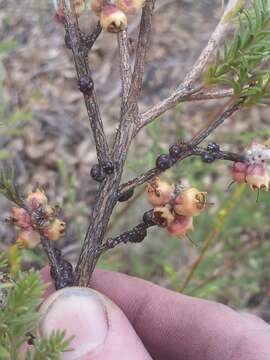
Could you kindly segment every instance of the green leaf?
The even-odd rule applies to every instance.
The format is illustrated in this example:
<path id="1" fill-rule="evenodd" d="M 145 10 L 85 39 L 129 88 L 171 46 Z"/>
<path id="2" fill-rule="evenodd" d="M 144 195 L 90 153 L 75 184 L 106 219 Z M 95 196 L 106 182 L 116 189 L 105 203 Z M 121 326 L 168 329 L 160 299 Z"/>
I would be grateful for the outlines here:
<path id="1" fill-rule="evenodd" d="M 210 65 L 204 77 L 206 84 L 228 86 L 234 88 L 234 95 L 239 98 L 246 98 L 244 104 L 249 105 L 268 101 L 269 93 L 269 85 L 263 86 L 262 80 L 265 73 L 270 72 L 270 0 L 254 0 L 250 7 L 242 10 L 239 16 L 239 20 L 238 27 L 235 31 L 230 43 L 228 41 L 224 41 L 223 49 L 217 49 L 216 55 L 212 65 Z"/>

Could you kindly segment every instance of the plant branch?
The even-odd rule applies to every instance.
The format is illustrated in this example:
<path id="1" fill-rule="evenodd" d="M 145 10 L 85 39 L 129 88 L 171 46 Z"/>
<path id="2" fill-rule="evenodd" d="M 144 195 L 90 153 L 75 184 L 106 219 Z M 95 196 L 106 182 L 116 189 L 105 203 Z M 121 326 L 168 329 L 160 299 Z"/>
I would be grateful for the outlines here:
<path id="1" fill-rule="evenodd" d="M 173 95 L 169 98 L 142 113 L 140 117 L 140 121 L 136 130 L 136 134 L 144 127 L 151 123 L 154 119 L 162 114 L 168 110 L 168 105 L 169 105 L 169 108 L 173 107 L 177 104 L 184 102 L 201 101 L 205 100 L 220 99 L 230 97 L 232 97 L 234 93 L 233 89 L 214 89 L 206 90 L 202 88 L 196 88 L 198 89 L 189 90 L 179 93 L 175 96 Z M 171 107 L 169 104 L 175 104 Z"/>
<path id="2" fill-rule="evenodd" d="M 152 26 L 152 18 L 155 4 L 155 0 L 146 0 L 146 2 L 142 12 L 142 16 L 141 20 L 139 36 L 137 45 L 136 56 L 132 78 L 131 84 L 132 84 L 129 94 L 127 108 L 137 106 L 137 102 L 141 91 L 143 81 L 144 69 L 145 67 L 146 53 L 148 49 L 150 37 Z"/>
<path id="3" fill-rule="evenodd" d="M 131 229 L 113 238 L 109 238 L 104 244 L 99 247 L 98 251 L 99 255 L 100 255 L 108 250 L 113 248 L 123 243 L 125 244 L 128 243 L 138 243 L 142 242 L 147 235 L 147 230 L 149 227 L 156 226 L 154 223 L 150 225 L 150 224 L 146 225 L 145 223 L 140 223 Z"/>
<path id="4" fill-rule="evenodd" d="M 202 156 L 208 150 L 200 149 L 197 146 L 202 142 L 219 126 L 228 118 L 237 111 L 239 110 L 241 105 L 244 101 L 242 98 L 238 103 L 234 104 L 221 114 L 216 120 L 212 122 L 204 129 L 196 135 L 186 144 L 181 144 L 181 152 L 178 158 L 174 158 L 171 163 L 171 167 L 177 162 L 194 155 Z M 119 196 L 132 189 L 150 180 L 154 177 L 160 175 L 163 171 L 157 168 L 153 168 L 126 183 L 122 184 L 119 189 Z M 233 161 L 243 161 L 243 157 L 242 155 L 219 151 L 218 153 L 213 153 L 217 159 L 221 159 Z"/>
<path id="5" fill-rule="evenodd" d="M 120 59 L 120 71 L 122 86 L 122 98 L 121 109 L 123 110 L 127 100 L 130 88 L 131 80 L 131 76 L 130 59 L 128 49 L 128 35 L 126 30 L 124 30 L 119 33 L 118 34 L 118 44 Z"/>
<path id="6" fill-rule="evenodd" d="M 90 51 L 98 38 L 102 31 L 102 28 L 99 21 L 95 26 L 91 33 L 84 36 L 84 38 L 82 35 L 82 40 L 84 45 L 87 47 L 88 51 Z"/>
<path id="7" fill-rule="evenodd" d="M 63 22 L 65 27 L 67 37 L 72 51 L 78 79 L 78 83 L 82 79 L 88 80 L 90 83 L 93 82 L 90 68 L 88 62 L 88 54 L 89 48 L 91 48 L 101 32 L 100 24 L 97 25 L 90 36 L 88 44 L 86 47 L 82 46 L 82 42 L 85 43 L 81 38 L 81 34 L 79 29 L 70 18 L 67 8 Z M 83 93 L 86 107 L 92 130 L 96 147 L 97 155 L 99 161 L 107 159 L 109 151 L 109 149 L 100 114 L 96 95 L 93 88 L 91 91 Z"/>
<path id="8" fill-rule="evenodd" d="M 216 27 L 209 40 L 206 46 L 202 51 L 199 57 L 191 69 L 185 77 L 183 83 L 179 85 L 173 93 L 165 99 L 161 101 L 146 112 L 142 114 L 141 119 L 139 125 L 139 129 L 151 122 L 156 118 L 164 113 L 168 110 L 176 106 L 179 102 L 193 94 L 201 90 L 201 87 L 198 89 L 192 87 L 194 82 L 196 81 L 203 71 L 214 51 L 218 45 L 221 39 L 224 35 L 228 27 L 229 23 L 229 18 L 234 16 L 233 15 L 237 12 L 239 4 L 239 0 L 230 0 L 220 21 Z"/>
<path id="9" fill-rule="evenodd" d="M 229 24 L 230 24 L 229 20 L 236 15 L 239 9 L 240 1 L 238 0 L 229 0 L 225 10 L 219 22 L 211 36 L 206 46 L 203 50 L 190 71 L 189 71 L 184 80 L 183 85 L 187 85 L 191 86 L 192 83 L 197 80 L 203 71 L 214 51 L 227 30 Z"/>
<path id="10" fill-rule="evenodd" d="M 61 272 L 59 264 L 59 261 L 56 255 L 54 245 L 53 247 L 52 241 L 51 241 L 47 238 L 43 236 L 41 236 L 41 244 L 48 258 L 50 266 L 54 268 L 56 273 L 58 277 L 61 277 Z"/>
<path id="11" fill-rule="evenodd" d="M 160 175 L 163 171 L 157 168 L 153 168 L 133 179 L 121 185 L 119 189 L 119 196 L 123 195 L 126 192 L 132 189 L 149 181 L 153 178 Z M 172 166 L 177 162 L 181 161 L 189 157 L 194 156 L 198 156 L 202 157 L 210 152 L 205 149 L 196 147 L 193 148 L 188 145 L 184 145 L 183 150 L 179 158 L 173 161 Z M 237 161 L 244 161 L 244 155 L 239 154 L 230 152 L 222 151 L 216 152 L 211 152 L 215 159 L 220 160 L 225 160 L 234 162 Z"/>
<path id="12" fill-rule="evenodd" d="M 132 84 L 136 84 L 135 91 L 130 91 L 127 102 L 126 110 L 121 109 L 121 116 L 120 123 L 115 136 L 112 152 L 112 159 L 114 166 L 114 172 L 105 179 L 101 185 L 97 195 L 96 202 L 93 208 L 91 220 L 88 229 L 79 257 L 76 268 L 76 284 L 82 286 L 87 286 L 89 282 L 98 258 L 98 250 L 101 245 L 113 210 L 118 200 L 118 191 L 121 180 L 124 165 L 130 144 L 136 128 L 137 110 L 137 99 L 139 95 L 138 89 L 141 87 L 142 74 L 138 77 L 134 74 L 135 79 L 132 80 Z M 151 22 L 155 0 L 147 0 L 142 12 L 142 24 L 147 34 L 146 38 L 142 33 L 138 41 L 143 43 L 138 45 L 137 58 L 137 65 L 143 72 L 145 54 L 142 45 L 148 43 L 151 27 Z"/>

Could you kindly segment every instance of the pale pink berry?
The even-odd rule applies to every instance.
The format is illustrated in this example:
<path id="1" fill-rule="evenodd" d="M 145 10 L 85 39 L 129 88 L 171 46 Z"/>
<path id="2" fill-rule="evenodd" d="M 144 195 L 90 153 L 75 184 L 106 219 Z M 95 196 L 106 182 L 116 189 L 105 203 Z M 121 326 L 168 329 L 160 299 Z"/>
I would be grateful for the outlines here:
<path id="1" fill-rule="evenodd" d="M 168 204 L 172 198 L 174 189 L 174 186 L 170 185 L 166 182 L 162 181 L 157 177 L 152 180 L 152 181 L 148 183 L 147 188 L 147 193 L 148 201 L 154 206 L 160 206 Z"/>
<path id="2" fill-rule="evenodd" d="M 109 4 L 103 6 L 100 15 L 100 23 L 103 29 L 107 30 L 109 32 L 113 33 L 117 33 L 123 30 L 127 27 L 127 18 L 124 12 L 115 6 L 116 5 Z"/>
<path id="3" fill-rule="evenodd" d="M 193 217 L 183 216 L 179 215 L 181 216 L 177 216 L 175 219 L 167 228 L 168 231 L 171 235 L 176 236 L 181 238 L 186 236 L 186 235 L 189 230 L 193 230 Z"/>
<path id="4" fill-rule="evenodd" d="M 234 162 L 232 168 L 232 174 L 233 180 L 239 183 L 245 183 L 246 181 L 246 175 L 248 166 L 246 163 L 242 162 Z"/>
<path id="5" fill-rule="evenodd" d="M 44 231 L 44 236 L 45 236 L 50 240 L 55 241 L 59 239 L 60 237 L 64 235 L 66 227 L 66 223 L 65 222 L 58 219 L 55 219 Z"/>
<path id="6" fill-rule="evenodd" d="M 270 181 L 269 175 L 267 172 L 263 163 L 259 164 L 253 165 L 248 166 L 247 170 L 246 181 L 250 186 L 253 191 L 261 190 L 265 190 L 268 191 L 269 185 L 269 179 Z"/>
<path id="7" fill-rule="evenodd" d="M 21 208 L 17 208 L 15 207 L 11 209 L 11 220 L 17 225 L 22 228 L 29 228 L 31 225 L 31 221 L 30 217 L 28 213 L 25 209 Z"/>
<path id="8" fill-rule="evenodd" d="M 153 213 L 153 218 L 155 223 L 162 227 L 167 227 L 174 221 L 175 217 L 169 208 L 165 206 L 157 206 L 159 207 L 155 207 Z"/>
<path id="9" fill-rule="evenodd" d="M 130 15 L 134 15 L 138 13 L 141 8 L 145 5 L 145 0 L 116 0 L 116 6 L 121 9 L 124 13 Z"/>
<path id="10" fill-rule="evenodd" d="M 36 231 L 32 229 L 24 229 L 26 230 L 21 230 L 18 235 L 16 240 L 18 244 L 26 248 L 32 249 L 36 247 L 39 244 L 40 240 L 40 234 Z"/>
<path id="11" fill-rule="evenodd" d="M 48 199 L 45 194 L 43 190 L 38 189 L 34 192 L 31 192 L 27 195 L 26 202 L 29 207 L 34 210 L 36 210 L 39 206 L 46 207 L 48 204 Z"/>
<path id="12" fill-rule="evenodd" d="M 188 216 L 188 217 L 192 216 L 196 216 L 198 215 L 204 210 L 206 201 L 206 192 L 202 192 L 198 190 L 195 188 L 190 188 L 180 192 L 180 194 L 176 197 L 175 201 L 174 210 L 178 215 Z"/>

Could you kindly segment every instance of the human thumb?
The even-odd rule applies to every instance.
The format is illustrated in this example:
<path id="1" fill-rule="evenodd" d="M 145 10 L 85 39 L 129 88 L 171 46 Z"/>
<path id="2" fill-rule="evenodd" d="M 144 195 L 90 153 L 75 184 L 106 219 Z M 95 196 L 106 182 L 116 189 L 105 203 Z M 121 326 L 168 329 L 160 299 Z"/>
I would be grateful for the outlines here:
<path id="1" fill-rule="evenodd" d="M 73 287 L 69 287 L 58 291 L 49 296 L 40 308 L 41 318 L 39 325 L 39 332 L 40 336 L 47 336 L 54 331 L 59 330 L 65 330 L 66 337 L 74 336 L 71 345 L 72 351 L 64 353 L 61 360 L 114 360 L 118 359 L 141 360 L 148 360 L 152 358 L 147 352 L 138 336 L 126 317 L 119 307 L 99 292 L 87 288 Z"/>

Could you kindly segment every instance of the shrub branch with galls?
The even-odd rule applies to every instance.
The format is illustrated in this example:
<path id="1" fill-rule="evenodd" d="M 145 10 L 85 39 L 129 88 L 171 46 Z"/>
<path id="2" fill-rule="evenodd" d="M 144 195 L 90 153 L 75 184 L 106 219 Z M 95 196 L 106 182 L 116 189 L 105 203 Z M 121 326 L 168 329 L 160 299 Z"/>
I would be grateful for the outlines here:
<path id="1" fill-rule="evenodd" d="M 148 199 L 151 204 L 155 206 L 154 209 L 147 211 L 143 217 L 143 223 L 138 224 L 132 229 L 114 238 L 108 239 L 98 250 L 98 256 L 108 250 L 121 244 L 134 243 L 140 243 L 147 235 L 147 228 L 155 226 L 166 228 L 169 233 L 175 236 L 183 237 L 187 236 L 187 231 L 192 230 L 193 226 L 192 216 L 199 215 L 202 210 L 208 205 L 205 192 L 201 192 L 194 188 L 185 189 L 178 185 L 170 185 L 158 178 L 154 178 L 148 184 Z M 208 144 L 205 149 L 196 147 L 191 150 L 186 144 L 173 144 L 169 150 L 169 155 L 162 155 L 157 158 L 157 164 L 161 164 L 160 171 L 165 171 L 168 167 L 163 162 L 172 166 L 174 161 L 178 159 L 182 154 L 183 150 L 189 148 L 190 152 L 190 156 L 200 156 L 203 162 L 210 163 L 218 159 L 233 161 L 232 172 L 233 181 L 242 184 L 247 183 L 253 191 L 268 190 L 270 178 L 270 175 L 265 163 L 270 160 L 270 150 L 264 145 L 254 142 L 248 147 L 242 155 L 235 153 L 221 151 L 219 145 L 213 142 Z M 127 194 L 126 201 L 132 196 L 134 189 L 132 188 L 122 195 Z"/>
<path id="2" fill-rule="evenodd" d="M 66 225 L 64 221 L 59 219 L 59 208 L 50 206 L 48 202 L 48 198 L 42 190 L 38 189 L 37 190 L 28 194 L 25 200 L 20 203 L 19 207 L 13 207 L 11 210 L 11 216 L 7 221 L 16 226 L 19 229 L 16 241 L 19 247 L 23 247 L 31 249 L 35 248 L 40 243 L 41 243 L 48 258 L 51 268 L 51 273 L 54 280 L 56 289 L 73 285 L 73 269 L 71 264 L 61 257 L 61 251 L 53 246 L 53 242 L 57 241 L 65 232 Z"/>
<path id="3" fill-rule="evenodd" d="M 103 239 L 105 232 L 112 210 L 116 204 L 118 198 L 123 199 L 122 195 L 125 197 L 127 192 L 118 197 L 120 181 L 124 163 L 129 145 L 132 139 L 136 135 L 139 124 L 139 117 L 137 102 L 141 90 L 147 46 L 149 40 L 153 10 L 155 1 L 147 0 L 143 9 L 139 35 L 134 69 L 130 71 L 129 58 L 127 48 L 127 37 L 124 29 L 123 36 L 119 35 L 119 39 L 120 58 L 123 88 L 120 125 L 119 125 L 115 139 L 112 152 L 114 159 L 108 159 L 107 143 L 97 105 L 93 91 L 92 96 L 84 94 L 86 105 L 94 135 L 99 163 L 92 169 L 91 174 L 95 179 L 101 181 L 101 186 L 97 197 L 97 201 L 93 209 L 92 218 L 78 262 L 76 269 L 76 282 L 83 285 L 87 284 L 96 263 L 95 254 Z M 61 1 L 57 10 L 60 15 L 58 18 L 64 24 L 69 41 L 69 46 L 72 50 L 78 76 L 79 79 L 90 74 L 86 52 L 79 52 L 81 39 L 80 32 L 76 11 L 82 9 L 73 7 L 71 12 L 65 1 Z M 115 171 L 111 174 L 104 174 L 102 161 L 110 160 L 114 162 Z M 107 1 L 92 1 L 92 7 L 96 5 L 98 9 L 94 9 L 101 21 L 102 7 L 107 5 Z M 104 23 L 104 16 L 101 22 L 101 26 L 106 27 L 107 30 L 115 29 L 116 22 L 110 26 Z M 127 79 L 132 79 L 132 81 L 127 81 Z M 89 97 L 92 100 L 90 104 Z"/>
<path id="4" fill-rule="evenodd" d="M 236 181 L 248 183 L 253 188 L 268 188 L 265 160 L 251 164 L 255 148 L 251 149 L 251 158 L 249 153 L 239 154 L 222 151 L 218 145 L 211 143 L 205 148 L 200 147 L 201 143 L 218 127 L 247 103 L 251 104 L 268 94 L 268 83 L 261 74 L 256 79 L 256 95 L 247 77 L 231 82 L 229 89 L 221 77 L 214 85 L 222 83 L 226 87 L 218 88 L 209 86 L 209 80 L 206 87 L 203 79 L 200 84 L 194 84 L 203 74 L 206 66 L 230 24 L 230 20 L 240 11 L 243 3 L 238 0 L 229 0 L 222 16 L 217 26 L 199 57 L 182 82 L 170 95 L 144 112 L 140 111 L 138 100 L 141 93 L 147 52 L 151 31 L 155 0 L 92 0 L 91 6 L 99 21 L 89 33 L 83 33 L 80 28 L 79 15 L 85 8 L 86 0 L 54 0 L 56 8 L 56 20 L 65 27 L 65 44 L 72 52 L 76 71 L 79 89 L 83 95 L 94 139 L 98 161 L 91 171 L 92 176 L 100 185 L 92 210 L 87 231 L 74 274 L 74 285 L 88 286 L 94 268 L 101 253 L 121 243 L 142 241 L 146 235 L 148 227 L 158 224 L 169 232 L 178 236 L 185 236 L 188 230 L 192 228 L 192 219 L 206 207 L 206 200 L 204 192 L 193 188 L 183 189 L 177 185 L 163 185 L 162 191 L 158 188 L 163 181 L 156 178 L 176 163 L 190 156 L 200 156 L 206 164 L 221 159 L 235 162 L 233 176 Z M 121 185 L 122 174 L 131 142 L 141 129 L 160 115 L 183 101 L 224 98 L 229 96 L 231 105 L 216 119 L 193 137 L 189 142 L 176 144 L 170 147 L 168 154 L 161 154 L 156 160 L 156 167 Z M 102 119 L 100 113 L 91 70 L 88 59 L 88 54 L 102 30 L 118 34 L 119 63 L 122 86 L 120 117 L 115 136 L 110 147 L 105 133 Z M 148 188 L 153 190 L 154 197 L 161 193 L 167 200 L 160 204 L 151 202 L 155 208 L 144 216 L 144 221 L 128 231 L 112 239 L 104 240 L 110 217 L 117 203 L 131 198 L 136 187 L 148 182 Z M 42 243 L 52 265 L 52 277 L 63 285 L 69 284 L 69 275 L 62 282 L 57 278 L 63 268 L 67 274 L 71 274 L 70 266 L 63 263 L 59 267 L 59 254 L 54 249 L 48 235 L 42 231 Z M 259 8 L 256 20 L 251 9 L 248 14 L 251 25 L 246 29 L 251 33 L 256 28 L 256 34 L 264 33 L 262 27 L 269 22 L 268 0 L 254 0 L 254 4 Z M 128 15 L 138 15 L 141 9 L 142 13 L 133 67 L 128 51 Z M 238 55 L 234 53 L 235 45 L 233 40 L 231 47 L 226 46 L 227 52 L 224 57 Z M 253 65 L 261 70 L 263 58 L 260 54 Z M 267 51 L 267 44 L 264 40 L 264 50 Z M 220 66 L 220 58 L 214 62 Z M 247 45 L 243 43 L 238 50 Z M 256 52 L 254 46 L 251 51 Z M 162 192 L 167 187 L 168 191 Z M 240 85 L 241 91 L 237 91 Z"/>

